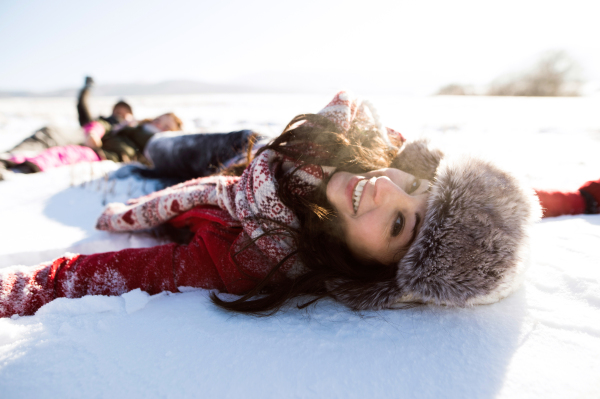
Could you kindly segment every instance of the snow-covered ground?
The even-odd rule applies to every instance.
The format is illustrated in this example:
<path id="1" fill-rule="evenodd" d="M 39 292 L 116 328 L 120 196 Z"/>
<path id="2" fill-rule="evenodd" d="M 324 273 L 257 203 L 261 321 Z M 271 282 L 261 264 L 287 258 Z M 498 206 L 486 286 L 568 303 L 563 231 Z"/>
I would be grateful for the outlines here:
<path id="1" fill-rule="evenodd" d="M 575 216 L 543 220 L 534 227 L 531 264 L 523 287 L 501 303 L 467 309 L 429 307 L 407 310 L 355 313 L 331 301 L 322 301 L 307 312 L 292 307 L 267 319 L 228 314 L 213 307 L 205 290 L 151 296 L 137 290 L 119 297 L 92 296 L 79 299 L 59 299 L 41 308 L 35 316 L 0 320 L 0 398 L 35 398 L 267 397 L 514 398 L 600 398 L 600 216 Z M 423 98 L 372 97 L 384 121 L 409 137 L 428 136 L 448 151 L 466 151 L 491 158 L 525 176 L 535 187 L 574 189 L 587 180 L 600 178 L 600 97 L 555 99 L 439 97 Z M 90 253 L 153 245 L 159 242 L 150 236 L 100 233 L 92 228 L 105 202 L 123 201 L 154 189 L 153 183 L 128 177 L 114 178 L 118 165 L 107 162 L 77 165 L 35 175 L 18 175 L 0 183 L 0 267 L 37 264 L 68 252 Z M 276 135 L 295 114 L 318 111 L 330 98 L 319 95 L 199 95 L 129 98 L 138 117 L 151 117 L 171 110 L 182 116 L 188 130 L 212 132 L 250 128 Z M 74 99 L 0 99 L 0 151 L 8 148 L 37 128 L 49 123 L 75 125 Z M 95 111 L 107 114 L 115 98 L 96 98 L 92 104 Z"/>

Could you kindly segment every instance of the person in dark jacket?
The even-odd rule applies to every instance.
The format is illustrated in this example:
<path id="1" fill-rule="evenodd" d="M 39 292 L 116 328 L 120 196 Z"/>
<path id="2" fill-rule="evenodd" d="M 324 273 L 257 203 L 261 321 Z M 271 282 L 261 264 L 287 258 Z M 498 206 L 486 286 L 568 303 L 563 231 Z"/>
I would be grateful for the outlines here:
<path id="1" fill-rule="evenodd" d="M 168 131 L 181 131 L 183 125 L 181 119 L 173 113 L 166 113 L 154 119 L 149 119 L 139 122 L 138 126 L 112 127 L 107 122 L 97 121 L 92 122 L 93 126 L 86 133 L 86 138 L 85 145 L 95 150 L 101 159 L 106 160 L 111 160 L 115 162 L 127 162 L 136 161 L 145 164 L 149 164 L 144 155 L 144 149 L 151 138 L 158 133 Z"/>

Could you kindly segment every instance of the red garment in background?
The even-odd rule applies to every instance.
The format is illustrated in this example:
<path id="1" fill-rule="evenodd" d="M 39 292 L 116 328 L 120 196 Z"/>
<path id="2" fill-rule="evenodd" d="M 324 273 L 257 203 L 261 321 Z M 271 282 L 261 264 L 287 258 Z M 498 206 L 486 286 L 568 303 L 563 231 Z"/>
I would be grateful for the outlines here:
<path id="1" fill-rule="evenodd" d="M 567 192 L 543 190 L 535 190 L 543 210 L 543 217 L 553 217 L 563 215 L 573 215 L 585 213 L 585 201 L 579 192 Z"/>
<path id="2" fill-rule="evenodd" d="M 199 206 L 171 220 L 176 227 L 188 226 L 196 235 L 188 245 L 169 244 L 147 248 L 132 249 L 89 255 L 76 255 L 64 256 L 49 263 L 31 267 L 16 267 L 0 269 L 0 317 L 8 317 L 14 314 L 32 315 L 43 305 L 59 297 L 76 298 L 88 295 L 119 295 L 138 288 L 153 295 L 163 291 L 179 292 L 177 287 L 185 286 L 219 290 L 241 295 L 252 288 L 258 280 L 266 276 L 269 269 L 269 262 L 261 253 L 251 248 L 236 258 L 240 266 L 236 266 L 231 257 L 231 249 L 245 237 L 242 228 L 222 209 L 211 206 Z M 278 281 L 284 277 L 280 273 L 273 281 Z"/>
<path id="3" fill-rule="evenodd" d="M 574 215 L 587 213 L 597 213 L 597 209 L 591 209 L 586 209 L 587 205 L 584 197 L 581 193 L 583 190 L 596 204 L 595 208 L 600 201 L 600 180 L 596 181 L 589 181 L 582 185 L 579 190 L 574 192 L 550 190 L 536 190 L 543 212 L 543 217 L 552 217 L 564 215 Z"/>

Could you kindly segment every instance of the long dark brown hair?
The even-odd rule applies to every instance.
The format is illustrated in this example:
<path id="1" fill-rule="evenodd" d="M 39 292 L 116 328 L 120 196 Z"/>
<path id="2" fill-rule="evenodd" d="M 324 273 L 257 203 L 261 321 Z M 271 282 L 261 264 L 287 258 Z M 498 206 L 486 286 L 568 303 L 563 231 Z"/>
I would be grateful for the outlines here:
<path id="1" fill-rule="evenodd" d="M 328 180 L 324 181 L 320 187 L 307 196 L 299 196 L 289 187 L 297 169 L 291 173 L 275 175 L 278 185 L 277 194 L 285 205 L 294 211 L 300 222 L 300 228 L 294 229 L 286 225 L 265 235 L 285 234 L 294 240 L 296 250 L 273 267 L 266 277 L 256 282 L 255 287 L 236 300 L 229 302 L 223 300 L 213 293 L 210 298 L 219 307 L 231 311 L 260 315 L 269 315 L 275 313 L 290 299 L 307 295 L 311 297 L 297 307 L 303 308 L 327 296 L 334 297 L 359 288 L 368 283 L 388 280 L 394 275 L 395 269 L 387 265 L 362 261 L 354 258 L 345 242 L 336 210 L 327 201 L 325 191 Z M 361 173 L 389 166 L 398 149 L 387 145 L 376 130 L 366 130 L 354 127 L 344 134 L 327 118 L 313 114 L 303 114 L 296 117 L 287 125 L 282 134 L 257 153 L 270 149 L 306 164 L 324 165 L 336 167 L 338 171 Z M 307 270 L 304 274 L 275 284 L 273 280 L 277 272 L 293 256 L 297 256 Z M 231 254 L 234 262 L 240 250 Z M 345 283 L 329 284 L 341 281 Z M 262 236 L 251 241 L 259 240 Z"/>

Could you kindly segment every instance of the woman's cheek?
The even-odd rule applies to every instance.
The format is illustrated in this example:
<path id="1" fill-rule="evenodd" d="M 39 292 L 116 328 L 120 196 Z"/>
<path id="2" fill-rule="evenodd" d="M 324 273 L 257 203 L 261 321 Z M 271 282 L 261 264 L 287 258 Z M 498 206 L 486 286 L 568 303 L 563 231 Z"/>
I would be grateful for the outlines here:
<path id="1" fill-rule="evenodd" d="M 380 236 L 376 232 L 378 223 L 371 215 L 368 215 L 372 217 L 367 217 L 359 218 L 356 222 L 354 228 L 360 240 L 366 242 L 370 241 L 374 235 Z"/>

